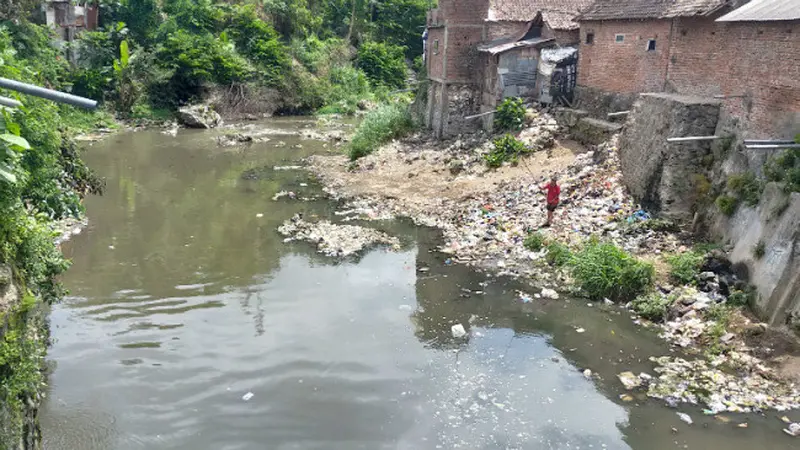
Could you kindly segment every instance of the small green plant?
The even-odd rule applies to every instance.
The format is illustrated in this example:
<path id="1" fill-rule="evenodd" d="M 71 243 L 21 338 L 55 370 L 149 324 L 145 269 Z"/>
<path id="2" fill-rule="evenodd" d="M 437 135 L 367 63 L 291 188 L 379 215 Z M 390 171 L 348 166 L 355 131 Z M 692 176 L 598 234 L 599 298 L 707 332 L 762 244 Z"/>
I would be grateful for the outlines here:
<path id="1" fill-rule="evenodd" d="M 728 296 L 727 300 L 727 304 L 733 307 L 743 307 L 752 304 L 755 299 L 756 294 L 755 289 L 751 286 L 747 286 L 744 290 L 740 290 L 736 289 L 732 290 Z"/>
<path id="2" fill-rule="evenodd" d="M 638 260 L 630 254 L 610 243 L 603 243 L 593 239 L 569 261 L 572 266 L 573 274 L 581 289 L 592 299 L 598 300 L 608 298 L 614 301 L 628 301 L 644 293 L 652 286 L 655 274 L 653 265 Z"/>
<path id="3" fill-rule="evenodd" d="M 766 252 L 766 245 L 764 241 L 765 240 L 759 240 L 755 246 L 753 248 L 753 256 L 758 260 L 762 259 L 764 256 Z"/>
<path id="4" fill-rule="evenodd" d="M 516 162 L 520 155 L 529 152 L 525 144 L 510 134 L 505 134 L 504 136 L 495 140 L 493 144 L 494 149 L 483 157 L 486 162 L 488 167 L 495 168 L 500 167 L 505 161 Z"/>
<path id="5" fill-rule="evenodd" d="M 704 254 L 696 251 L 689 251 L 679 254 L 671 255 L 666 258 L 670 268 L 670 277 L 675 281 L 682 284 L 690 284 L 695 282 L 704 260 Z"/>
<path id="6" fill-rule="evenodd" d="M 350 159 L 353 161 L 369 154 L 376 150 L 379 146 L 389 141 L 403 136 L 413 130 L 414 124 L 407 105 L 399 103 L 384 104 L 368 113 L 356 130 L 348 150 Z"/>
<path id="7" fill-rule="evenodd" d="M 664 320 L 668 311 L 669 307 L 672 303 L 673 299 L 658 292 L 653 292 L 638 297 L 632 301 L 631 306 L 636 313 L 645 318 L 654 322 L 660 322 Z"/>
<path id="8" fill-rule="evenodd" d="M 546 261 L 551 265 L 559 267 L 566 265 L 571 260 L 572 254 L 568 246 L 556 241 L 551 241 L 547 246 Z"/>
<path id="9" fill-rule="evenodd" d="M 515 97 L 508 97 L 499 106 L 494 115 L 494 126 L 497 131 L 518 131 L 522 129 L 524 125 L 525 109 L 522 99 Z"/>
<path id="10" fill-rule="evenodd" d="M 545 236 L 538 232 L 534 232 L 527 235 L 523 242 L 523 246 L 527 249 L 531 251 L 540 251 L 544 247 L 545 243 Z"/>
<path id="11" fill-rule="evenodd" d="M 715 202 L 718 208 L 721 212 L 727 216 L 732 216 L 735 212 L 738 206 L 739 200 L 734 197 L 726 195 L 721 195 L 717 197 Z"/>
<path id="12" fill-rule="evenodd" d="M 763 188 L 763 185 L 757 179 L 754 174 L 748 172 L 729 176 L 727 182 L 727 187 L 729 191 L 733 192 L 738 199 L 750 206 L 754 206 L 758 205 Z"/>
<path id="13" fill-rule="evenodd" d="M 800 149 L 787 149 L 772 158 L 764 165 L 764 171 L 766 178 L 770 181 L 785 183 L 785 190 L 787 193 L 796 192 L 800 192 Z M 800 134 L 794 141 L 800 141 Z"/>

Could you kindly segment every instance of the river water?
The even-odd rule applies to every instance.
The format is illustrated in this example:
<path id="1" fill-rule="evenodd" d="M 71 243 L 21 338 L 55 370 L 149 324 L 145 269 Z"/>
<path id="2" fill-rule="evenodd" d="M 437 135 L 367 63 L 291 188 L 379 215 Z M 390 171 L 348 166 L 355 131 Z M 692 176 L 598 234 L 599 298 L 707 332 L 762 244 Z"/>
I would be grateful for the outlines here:
<path id="1" fill-rule="evenodd" d="M 63 246 L 74 264 L 62 280 L 72 294 L 52 310 L 51 385 L 41 418 L 47 450 L 166 449 L 664 449 L 780 449 L 798 443 L 782 433 L 774 414 L 730 417 L 731 424 L 703 416 L 698 408 L 681 407 L 696 421 L 690 426 L 680 421 L 675 411 L 634 392 L 634 401 L 622 402 L 616 374 L 624 370 L 651 371 L 646 356 L 668 354 L 668 350 L 652 333 L 633 324 L 626 313 L 577 300 L 522 303 L 515 291 L 521 286 L 445 262 L 446 256 L 436 253 L 438 233 L 400 221 L 369 224 L 402 238 L 403 251 L 370 250 L 359 258 L 338 262 L 315 253 L 310 244 L 284 244 L 275 227 L 295 213 L 337 220 L 332 201 L 271 201 L 276 191 L 291 190 L 307 196 L 320 194 L 320 188 L 303 170 L 274 171 L 271 167 L 296 164 L 304 156 L 327 151 L 322 143 L 282 134 L 313 125 L 308 119 L 277 119 L 261 124 L 275 130 L 270 141 L 241 148 L 219 148 L 209 132 L 181 130 L 176 138 L 153 131 L 119 134 L 92 146 L 85 155 L 88 164 L 109 181 L 105 196 L 86 199 L 90 226 Z M 467 339 L 453 339 L 450 326 L 461 322 L 470 333 Z M 257 179 L 242 178 L 248 169 Z"/>

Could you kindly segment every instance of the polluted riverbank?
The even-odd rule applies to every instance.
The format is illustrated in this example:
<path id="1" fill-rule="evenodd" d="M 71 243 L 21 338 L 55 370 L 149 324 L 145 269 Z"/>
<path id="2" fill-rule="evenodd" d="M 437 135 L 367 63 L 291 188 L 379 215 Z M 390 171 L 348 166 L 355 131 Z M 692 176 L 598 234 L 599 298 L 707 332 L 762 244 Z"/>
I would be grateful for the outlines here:
<path id="1" fill-rule="evenodd" d="M 565 449 L 666 450 L 686 445 L 690 448 L 783 449 L 795 442 L 780 430 L 789 426 L 771 415 L 721 413 L 729 424 L 682 404 L 677 411 L 692 416 L 692 426 L 639 389 L 626 391 L 616 377 L 622 371 L 654 373 L 646 355 L 669 355 L 667 343 L 657 337 L 658 329 L 637 326 L 622 307 L 579 299 L 562 290 L 558 299 L 537 299 L 524 277 L 510 278 L 455 262 L 456 256 L 439 252 L 445 239 L 439 231 L 402 220 L 362 221 L 367 205 L 348 205 L 322 198 L 322 189 L 305 170 L 297 170 L 305 156 L 327 153 L 326 143 L 287 135 L 314 122 L 281 118 L 268 121 L 265 128 L 286 128 L 282 134 L 231 153 L 203 132 L 181 131 L 174 137 L 147 130 L 96 144 L 86 161 L 109 181 L 106 195 L 87 199 L 88 227 L 63 246 L 73 265 L 62 280 L 71 295 L 52 310 L 52 373 L 42 419 L 45 448 L 96 450 L 145 448 L 261 448 L 266 441 L 276 448 L 400 448 Z M 314 242 L 285 241 L 277 229 L 297 213 L 306 221 L 375 228 L 403 243 L 398 252 L 381 243 L 344 258 L 321 255 Z M 452 327 L 461 323 L 466 334 L 455 339 Z M 272 199 L 280 191 L 293 191 L 297 196 Z M 793 411 L 779 414 L 797 421 Z M 272 145 L 285 138 L 286 146 Z"/>
<path id="2" fill-rule="evenodd" d="M 524 301 L 552 298 L 552 288 L 580 296 L 570 270 L 554 263 L 546 243 L 562 245 L 574 250 L 595 236 L 657 266 L 656 291 L 647 298 L 618 306 L 641 325 L 653 329 L 682 356 L 660 354 L 644 355 L 651 367 L 628 386 L 672 406 L 700 407 L 700 413 L 715 417 L 721 413 L 784 412 L 800 408 L 798 360 L 800 349 L 792 337 L 768 329 L 736 306 L 747 288 L 727 267 L 702 268 L 720 256 L 718 251 L 697 264 L 697 273 L 681 282 L 670 279 L 667 256 L 693 253 L 693 236 L 670 223 L 651 217 L 633 202 L 622 186 L 615 138 L 590 150 L 568 141 L 546 113 L 538 113 L 519 138 L 539 151 L 494 171 L 485 168 L 484 157 L 491 149 L 490 141 L 477 135 L 441 143 L 421 135 L 390 144 L 352 164 L 340 156 L 317 156 L 310 158 L 310 167 L 333 197 L 347 201 L 346 211 L 354 218 L 371 221 L 396 216 L 409 217 L 417 224 L 435 227 L 443 232 L 443 244 L 438 248 L 453 261 L 532 284 L 520 297 Z M 540 187 L 554 174 L 562 187 L 562 200 L 553 227 L 541 228 L 546 214 Z M 524 243 L 533 232 L 545 243 L 534 249 Z M 649 321 L 637 314 L 648 314 L 653 307 L 659 310 Z M 794 419 L 783 432 L 791 435 Z"/>

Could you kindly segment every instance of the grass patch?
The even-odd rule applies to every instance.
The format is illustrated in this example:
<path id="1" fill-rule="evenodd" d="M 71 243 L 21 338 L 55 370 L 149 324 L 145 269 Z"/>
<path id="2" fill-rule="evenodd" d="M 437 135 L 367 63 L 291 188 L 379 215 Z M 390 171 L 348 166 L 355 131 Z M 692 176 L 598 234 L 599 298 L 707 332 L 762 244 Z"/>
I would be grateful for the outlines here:
<path id="1" fill-rule="evenodd" d="M 501 166 L 505 161 L 516 162 L 521 154 L 527 153 L 529 150 L 524 143 L 517 139 L 512 134 L 507 134 L 502 137 L 497 139 L 493 143 L 493 151 L 483 156 L 489 168 L 496 168 Z"/>
<path id="2" fill-rule="evenodd" d="M 534 232 L 529 234 L 526 237 L 523 242 L 523 246 L 527 249 L 531 251 L 540 251 L 544 247 L 545 241 L 545 237 L 539 232 Z"/>
<path id="3" fill-rule="evenodd" d="M 572 257 L 572 254 L 568 246 L 556 241 L 554 241 L 547 244 L 546 262 L 551 265 L 561 267 L 569 263 Z"/>
<path id="4" fill-rule="evenodd" d="M 744 290 L 735 289 L 731 291 L 727 299 L 727 304 L 733 307 L 744 307 L 753 304 L 755 297 L 756 293 L 755 289 L 751 286 L 747 286 Z"/>
<path id="5" fill-rule="evenodd" d="M 666 258 L 667 262 L 670 266 L 670 278 L 674 281 L 683 284 L 691 284 L 695 282 L 696 278 L 700 271 L 704 258 L 704 254 L 696 251 L 689 251 L 679 254 L 671 255 Z"/>
<path id="6" fill-rule="evenodd" d="M 574 255 L 570 262 L 573 269 L 573 274 L 579 286 L 589 298 L 596 300 L 608 298 L 614 301 L 626 301 L 631 300 L 644 293 L 652 286 L 655 274 L 654 265 L 640 261 L 623 250 L 610 243 L 602 243 L 593 238 L 583 249 Z"/>
<path id="7" fill-rule="evenodd" d="M 735 212 L 738 206 L 739 200 L 734 197 L 726 195 L 721 195 L 716 198 L 715 204 L 721 212 L 727 216 L 732 216 Z"/>
<path id="8" fill-rule="evenodd" d="M 631 306 L 637 314 L 645 318 L 654 322 L 660 322 L 664 320 L 667 314 L 669 307 L 673 303 L 673 298 L 665 296 L 658 292 L 653 292 L 648 294 L 639 296 L 632 302 Z"/>
<path id="9" fill-rule="evenodd" d="M 399 103 L 391 103 L 382 105 L 368 113 L 358 127 L 348 149 L 349 158 L 354 161 L 373 152 L 382 144 L 405 135 L 414 129 L 414 123 L 407 105 Z"/>
<path id="10" fill-rule="evenodd" d="M 759 240 L 757 244 L 753 247 L 753 256 L 758 260 L 762 259 L 764 256 L 766 252 L 766 245 L 764 241 L 763 240 Z"/>
<path id="11" fill-rule="evenodd" d="M 770 181 L 785 183 L 785 190 L 787 193 L 796 192 L 800 192 L 800 149 L 787 149 L 770 159 L 764 166 L 764 171 L 766 178 Z M 800 144 L 800 134 L 794 140 Z"/>

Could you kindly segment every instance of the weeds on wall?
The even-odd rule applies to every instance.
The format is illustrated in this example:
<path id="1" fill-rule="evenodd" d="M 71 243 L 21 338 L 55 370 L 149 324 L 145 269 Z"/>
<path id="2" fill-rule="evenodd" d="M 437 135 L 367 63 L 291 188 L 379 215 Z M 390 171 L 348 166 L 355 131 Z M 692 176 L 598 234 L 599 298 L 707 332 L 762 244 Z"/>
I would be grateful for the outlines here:
<path id="1" fill-rule="evenodd" d="M 764 174 L 769 181 L 784 183 L 784 189 L 786 193 L 800 192 L 800 149 L 786 149 L 769 160 L 764 167 Z M 795 142 L 800 143 L 800 135 L 795 137 Z"/>
<path id="2" fill-rule="evenodd" d="M 762 259 L 765 256 L 766 252 L 766 245 L 764 240 L 759 240 L 755 246 L 753 248 L 752 252 L 755 259 L 758 260 Z"/>

